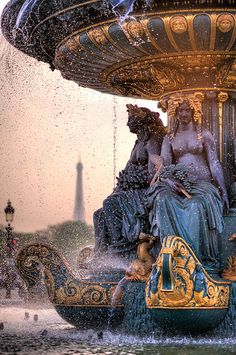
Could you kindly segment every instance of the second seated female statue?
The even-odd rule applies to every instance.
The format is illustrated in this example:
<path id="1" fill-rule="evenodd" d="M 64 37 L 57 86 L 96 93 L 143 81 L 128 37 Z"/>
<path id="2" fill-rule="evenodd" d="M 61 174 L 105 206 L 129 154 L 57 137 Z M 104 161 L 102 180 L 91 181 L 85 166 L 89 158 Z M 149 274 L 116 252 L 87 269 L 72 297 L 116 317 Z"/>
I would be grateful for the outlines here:
<path id="1" fill-rule="evenodd" d="M 218 234 L 222 232 L 224 226 L 223 219 L 223 206 L 228 207 L 228 199 L 222 169 L 217 157 L 215 144 L 212 134 L 207 130 L 201 127 L 194 119 L 194 106 L 188 98 L 181 101 L 176 108 L 176 121 L 175 128 L 165 136 L 163 141 L 161 155 L 163 159 L 164 169 L 160 175 L 159 181 L 149 189 L 148 197 L 150 212 L 151 234 L 161 238 L 171 235 L 176 235 L 182 237 L 190 246 L 203 263 L 210 265 L 217 265 L 218 257 Z"/>
<path id="2" fill-rule="evenodd" d="M 148 213 L 146 203 L 145 194 L 155 171 L 155 162 L 153 163 L 152 159 L 160 154 L 162 141 L 166 131 L 164 126 L 157 112 L 152 112 L 148 109 L 131 105 L 127 105 L 128 111 L 128 125 L 130 132 L 137 135 L 137 139 L 125 168 L 119 174 L 117 185 L 112 194 L 105 199 L 103 203 L 103 207 L 94 213 L 95 245 L 94 251 L 96 256 L 105 255 L 113 255 L 121 256 L 128 260 L 132 260 L 136 255 L 136 248 L 140 232 L 149 232 Z"/>

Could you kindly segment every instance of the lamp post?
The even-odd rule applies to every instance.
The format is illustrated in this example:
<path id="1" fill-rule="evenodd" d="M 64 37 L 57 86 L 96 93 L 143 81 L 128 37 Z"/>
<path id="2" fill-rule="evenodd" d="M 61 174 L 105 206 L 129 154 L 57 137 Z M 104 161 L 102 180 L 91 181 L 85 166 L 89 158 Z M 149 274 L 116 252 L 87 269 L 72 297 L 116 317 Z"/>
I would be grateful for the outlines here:
<path id="1" fill-rule="evenodd" d="M 12 233 L 13 229 L 11 223 L 13 222 L 15 209 L 13 207 L 10 200 L 8 200 L 6 208 L 4 210 L 6 218 L 7 225 L 5 228 L 7 232 L 7 243 L 6 241 L 7 249 L 7 256 L 6 256 L 2 266 L 2 270 L 0 270 L 4 276 L 3 284 L 5 285 L 6 291 L 6 298 L 11 300 L 11 290 L 18 288 L 19 290 L 18 292 L 21 298 L 24 296 L 24 286 L 18 274 L 15 263 L 14 256 L 15 252 L 15 248 L 18 238 L 15 238 Z"/>
<path id="2" fill-rule="evenodd" d="M 12 221 L 13 223 L 15 209 L 13 207 L 10 200 L 8 200 L 6 208 L 4 210 L 6 218 L 6 221 L 8 225 L 5 228 L 7 232 L 7 246 L 8 254 L 9 256 L 13 256 L 16 243 L 16 239 L 13 237 L 12 232 L 13 228 L 11 225 Z"/>
<path id="3" fill-rule="evenodd" d="M 6 208 L 4 210 L 6 218 L 7 225 L 5 228 L 7 232 L 7 244 L 6 242 L 7 250 L 7 256 L 5 260 L 5 264 L 4 268 L 5 276 L 6 298 L 10 299 L 11 297 L 11 291 L 14 287 L 14 283 L 16 278 L 15 267 L 14 259 L 13 258 L 15 249 L 16 239 L 13 237 L 12 232 L 13 228 L 11 225 L 12 221 L 13 223 L 15 209 L 13 207 L 10 200 L 8 200 Z"/>

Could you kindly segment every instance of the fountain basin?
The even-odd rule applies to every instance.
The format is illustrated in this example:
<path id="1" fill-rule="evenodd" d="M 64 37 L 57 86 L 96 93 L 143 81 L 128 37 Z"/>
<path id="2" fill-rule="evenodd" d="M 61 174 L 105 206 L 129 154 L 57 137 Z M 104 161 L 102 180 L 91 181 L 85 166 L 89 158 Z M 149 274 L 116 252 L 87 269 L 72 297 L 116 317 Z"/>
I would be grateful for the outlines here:
<path id="1" fill-rule="evenodd" d="M 119 329 L 121 326 L 124 314 L 124 307 L 116 307 L 115 309 L 111 307 L 106 307 L 102 308 L 101 306 L 91 307 L 90 305 L 81 307 L 81 306 L 76 305 L 74 306 L 53 306 L 62 319 L 69 323 L 73 325 L 77 328 L 82 330 L 93 329 L 98 331 L 105 330 L 110 330 Z"/>
<path id="2" fill-rule="evenodd" d="M 29 289 L 37 285 L 40 280 L 40 271 L 39 264 L 42 264 L 44 270 L 45 284 L 49 299 L 60 316 L 68 322 L 80 329 L 87 329 L 91 328 L 99 330 L 108 328 L 108 324 L 111 330 L 118 328 L 122 322 L 124 309 L 122 302 L 114 309 L 112 309 L 111 302 L 112 296 L 120 278 L 123 277 L 124 271 L 118 270 L 109 271 L 101 270 L 93 271 L 93 273 L 83 278 L 75 275 L 72 271 L 66 260 L 51 246 L 39 244 L 27 245 L 18 255 L 17 260 L 17 266 L 21 276 L 26 283 Z"/>
<path id="3" fill-rule="evenodd" d="M 49 298 L 57 312 L 64 320 L 80 329 L 93 329 L 97 330 L 116 329 L 122 329 L 128 326 L 127 333 L 132 333 L 135 328 L 138 334 L 143 322 L 147 329 L 163 328 L 169 331 L 175 330 L 187 333 L 203 333 L 217 327 L 223 320 L 229 307 L 229 288 L 231 283 L 220 280 L 213 280 L 204 269 L 198 270 L 199 262 L 187 244 L 180 237 L 169 237 L 164 242 L 156 264 L 161 266 L 161 273 L 151 273 L 148 282 L 136 282 L 131 280 L 126 283 L 124 296 L 112 308 L 112 297 L 117 287 L 119 281 L 124 275 L 124 271 L 112 270 L 102 272 L 98 270 L 83 278 L 80 278 L 73 274 L 65 259 L 52 247 L 40 244 L 27 245 L 17 256 L 17 265 L 21 276 L 26 282 L 29 288 L 33 287 L 39 280 L 40 274 L 38 266 L 38 261 L 44 266 L 45 282 Z M 205 281 L 204 289 L 198 288 L 199 272 Z M 172 259 L 171 247 L 175 253 Z M 174 276 L 169 278 L 168 274 Z"/>
<path id="4" fill-rule="evenodd" d="M 219 2 L 215 0 L 202 2 L 196 1 L 135 1 L 132 14 L 122 22 L 112 8 L 111 1 L 81 1 L 71 0 L 65 3 L 49 0 L 45 1 L 36 0 L 27 6 L 28 0 L 9 1 L 2 15 L 2 31 L 9 42 L 29 55 L 48 63 L 54 68 L 59 70 L 64 78 L 72 80 L 82 86 L 91 88 L 103 92 L 126 96 L 158 100 L 164 95 L 183 90 L 207 90 L 214 89 L 231 91 L 236 89 L 235 82 L 235 58 L 236 44 L 235 37 L 236 31 L 235 18 L 236 14 L 234 1 L 224 0 Z"/>
<path id="5" fill-rule="evenodd" d="M 174 236 L 164 237 L 162 248 L 158 257 L 155 268 L 153 269 L 146 287 L 146 304 L 154 320 L 158 326 L 168 331 L 177 331 L 194 334 L 206 332 L 215 328 L 222 322 L 226 315 L 230 304 L 230 287 L 231 283 L 219 278 L 213 279 L 207 272 L 195 254 L 186 242 L 182 238 Z"/>
<path id="6" fill-rule="evenodd" d="M 160 327 L 169 333 L 182 334 L 190 334 L 194 335 L 199 334 L 203 334 L 207 332 L 216 328 L 224 319 L 228 311 L 228 308 L 224 308 L 220 309 L 189 309 L 185 310 L 179 309 L 152 309 L 150 310 L 152 317 L 154 321 Z"/>

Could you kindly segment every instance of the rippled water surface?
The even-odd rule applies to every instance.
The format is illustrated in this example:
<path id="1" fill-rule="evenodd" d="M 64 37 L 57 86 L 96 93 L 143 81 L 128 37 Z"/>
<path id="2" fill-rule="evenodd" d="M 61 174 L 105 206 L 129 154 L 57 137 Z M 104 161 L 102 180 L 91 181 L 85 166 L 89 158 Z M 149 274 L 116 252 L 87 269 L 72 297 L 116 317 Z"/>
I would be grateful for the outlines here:
<path id="1" fill-rule="evenodd" d="M 116 354 L 151 354 L 155 355 L 162 354 L 169 355 L 184 354 L 188 355 L 211 354 L 236 354 L 236 340 L 232 338 L 230 339 L 223 339 L 204 337 L 199 338 L 183 337 L 178 337 L 153 339 L 152 337 L 143 339 L 122 334 L 113 334 L 108 331 L 103 333 L 103 339 L 98 339 L 98 332 L 90 331 L 80 332 L 62 320 L 53 309 L 28 309 L 17 307 L 9 307 L 3 306 L 0 310 L 0 320 L 4 325 L 4 329 L 0 331 L 0 354 L 105 354 L 109 355 Z M 25 312 L 29 312 L 29 320 L 24 320 Z M 38 321 L 34 321 L 34 315 L 38 314 Z"/>

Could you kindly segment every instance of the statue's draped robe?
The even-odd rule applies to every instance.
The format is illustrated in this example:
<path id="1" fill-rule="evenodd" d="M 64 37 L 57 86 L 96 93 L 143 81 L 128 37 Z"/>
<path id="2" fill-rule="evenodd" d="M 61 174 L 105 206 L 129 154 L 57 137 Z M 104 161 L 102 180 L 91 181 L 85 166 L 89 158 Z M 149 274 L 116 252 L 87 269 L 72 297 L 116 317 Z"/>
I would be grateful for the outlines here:
<path id="1" fill-rule="evenodd" d="M 131 259 L 135 256 L 138 238 L 141 232 L 148 232 L 149 228 L 148 217 L 148 212 L 146 204 L 146 193 L 148 185 L 146 180 L 148 175 L 147 165 L 133 164 L 129 164 L 128 168 L 124 169 L 122 174 L 128 181 L 128 186 L 135 186 L 135 188 L 130 187 L 122 188 L 122 184 L 117 186 L 114 192 L 104 200 L 103 207 L 94 213 L 95 243 L 95 253 L 101 253 L 105 251 L 109 251 L 113 254 L 119 254 L 121 253 Z M 139 169 L 140 176 L 135 176 L 136 169 Z"/>
<path id="2" fill-rule="evenodd" d="M 191 194 L 193 198 L 190 199 L 181 194 L 177 194 L 163 181 L 149 188 L 148 195 L 148 203 L 150 211 L 149 215 L 149 219 L 151 226 L 151 234 L 162 239 L 169 235 L 176 235 L 182 237 L 190 246 L 202 262 L 215 263 L 218 258 L 218 233 L 222 232 L 224 227 L 222 202 L 217 188 L 209 182 L 200 182 L 192 184 Z"/>
<path id="3" fill-rule="evenodd" d="M 144 201 L 145 197 L 146 189 L 135 189 L 133 190 L 121 191 L 116 191 L 105 199 L 102 208 L 95 212 L 94 216 L 95 236 L 95 252 L 108 250 L 114 253 L 121 253 L 134 250 L 140 233 L 145 230 L 148 215 Z"/>

